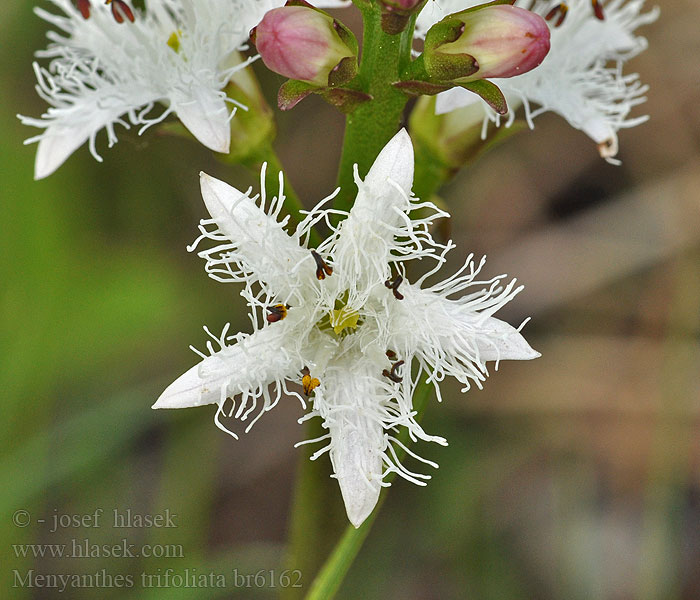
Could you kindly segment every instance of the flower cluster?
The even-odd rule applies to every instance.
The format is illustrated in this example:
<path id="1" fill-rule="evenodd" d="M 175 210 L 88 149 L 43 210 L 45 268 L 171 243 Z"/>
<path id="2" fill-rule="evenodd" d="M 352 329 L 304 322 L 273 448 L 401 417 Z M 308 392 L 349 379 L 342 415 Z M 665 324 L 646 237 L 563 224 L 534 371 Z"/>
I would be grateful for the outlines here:
<path id="1" fill-rule="evenodd" d="M 468 125 L 486 135 L 489 122 L 511 124 L 521 104 L 529 125 L 539 113 L 553 110 L 598 143 L 603 158 L 616 163 L 619 129 L 641 123 L 646 117 L 630 117 L 631 108 L 644 101 L 645 88 L 635 75 L 623 74 L 623 63 L 647 47 L 634 30 L 654 20 L 658 11 L 641 12 L 645 0 L 576 0 L 518 0 L 480 4 L 478 0 L 357 0 L 368 33 L 361 57 L 353 31 L 320 8 L 347 6 L 350 0 L 210 0 L 147 0 L 142 10 L 130 0 L 49 0 L 57 11 L 36 8 L 35 13 L 54 27 L 34 66 L 38 93 L 50 106 L 40 118 L 20 116 L 22 123 L 44 130 L 26 143 L 38 142 L 34 178 L 48 177 L 85 141 L 97 161 L 96 137 L 104 128 L 109 146 L 117 141 L 115 126 L 138 127 L 139 133 L 173 115 L 205 147 L 251 167 L 268 154 L 274 125 L 256 127 L 269 112 L 264 100 L 248 101 L 257 85 L 251 72 L 241 72 L 259 56 L 243 57 L 252 39 L 266 67 L 289 78 L 278 93 L 278 106 L 286 111 L 312 93 L 352 116 L 348 120 L 340 181 L 349 183 L 308 211 L 290 234 L 289 217 L 280 219 L 285 200 L 282 173 L 277 197 L 242 192 L 202 172 L 200 190 L 211 218 L 201 221 L 199 237 L 192 246 L 206 262 L 206 272 L 217 281 L 242 284 L 254 331 L 230 335 L 228 326 L 207 345 L 209 352 L 164 391 L 153 408 L 179 408 L 216 404 L 215 424 L 235 438 L 222 419 L 229 416 L 248 422 L 246 431 L 285 396 L 296 396 L 306 411 L 300 422 L 319 417 L 326 434 L 299 444 L 320 443 L 311 460 L 327 453 L 351 523 L 358 528 L 374 509 L 391 473 L 423 486 L 429 475 L 410 470 L 402 461 L 403 454 L 437 468 L 408 448 L 404 440 L 446 443 L 444 438 L 426 433 L 418 422 L 414 394 L 419 384 L 427 381 L 441 401 L 440 382 L 451 376 L 466 390 L 485 381 L 489 362 L 536 359 L 537 355 L 517 329 L 493 315 L 523 289 L 504 276 L 480 279 L 484 261 L 470 255 L 458 271 L 440 280 L 438 275 L 455 245 L 434 240 L 429 230 L 435 220 L 449 215 L 430 202 L 413 197 L 414 146 L 403 128 L 380 149 L 399 127 L 409 96 L 436 95 L 437 114 L 464 108 L 479 115 Z M 350 211 L 326 207 L 340 192 L 339 206 L 350 207 L 353 162 L 357 195 Z M 319 222 L 331 233 L 320 244 L 310 247 L 311 231 Z M 451 121 L 433 116 L 432 105 L 426 137 Z M 412 56 L 413 26 L 423 43 L 422 54 Z M 441 157 L 422 148 L 421 156 L 438 164 Z M 249 110 L 251 116 L 231 122 L 237 109 Z M 454 170 L 436 168 L 442 183 Z M 416 109 L 418 128 L 411 125 L 418 141 L 422 114 Z M 263 164 L 261 190 L 270 182 Z M 456 137 L 467 128 L 447 132 Z"/>
<path id="2" fill-rule="evenodd" d="M 658 16 L 658 8 L 642 14 L 644 0 L 610 0 L 602 10 L 599 3 L 588 0 L 573 0 L 563 3 L 546 0 L 517 0 L 515 5 L 532 11 L 547 19 L 551 32 L 551 49 L 539 67 L 515 78 L 493 80 L 503 90 L 511 108 L 506 118 L 506 127 L 515 120 L 515 107 L 523 104 L 528 124 L 533 127 L 532 119 L 543 112 L 552 111 L 561 115 L 574 127 L 586 133 L 599 147 L 601 155 L 612 163 L 618 149 L 618 130 L 643 123 L 647 116 L 629 117 L 632 108 L 643 102 L 647 87 L 641 84 L 637 74 L 623 74 L 624 63 L 648 47 L 645 38 L 633 34 L 638 27 L 653 22 Z M 417 30 L 420 38 L 434 24 L 449 14 L 480 3 L 476 0 L 430 0 L 419 16 Z M 445 113 L 480 101 L 474 95 L 458 87 L 438 95 L 436 107 L 437 113 Z M 499 124 L 502 117 L 484 103 L 484 128 L 489 121 Z"/>
<path id="3" fill-rule="evenodd" d="M 435 467 L 406 448 L 396 435 L 405 426 L 411 439 L 446 444 L 442 438 L 426 434 L 416 420 L 411 397 L 424 372 L 439 396 L 439 382 L 451 375 L 468 389 L 473 382 L 480 388 L 488 373 L 486 362 L 508 359 L 531 359 L 539 356 L 516 329 L 492 315 L 520 291 L 514 280 L 504 284 L 500 276 L 484 282 L 477 278 L 485 261 L 475 264 L 470 256 L 458 272 L 431 286 L 425 282 L 438 273 L 452 244 L 442 245 L 433 240 L 428 229 L 433 219 L 447 215 L 430 203 L 411 198 L 414 152 L 409 135 L 403 129 L 385 147 L 363 181 L 356 175 L 358 194 L 353 208 L 335 229 L 330 224 L 333 211 L 317 206 L 290 236 L 278 220 L 283 202 L 282 192 L 268 204 L 264 194 L 261 201 L 203 173 L 201 177 L 202 196 L 212 218 L 201 222 L 201 235 L 192 248 L 209 239 L 214 246 L 200 251 L 209 274 L 217 280 L 244 282 L 255 332 L 228 337 L 226 330 L 218 340 L 221 347 L 166 388 L 153 408 L 178 408 L 217 403 L 216 424 L 224 413 L 245 420 L 255 414 L 249 427 L 288 391 L 287 382 L 301 383 L 312 408 L 303 419 L 319 416 L 328 434 L 313 442 L 326 442 L 313 459 L 328 451 L 350 521 L 358 527 L 373 510 L 387 474 L 393 472 L 421 486 L 429 476 L 409 471 L 397 458 L 397 448 Z M 324 220 L 333 232 L 316 250 L 307 247 L 310 227 Z M 407 265 L 415 260 L 434 261 L 435 267 L 413 284 L 406 280 Z"/>

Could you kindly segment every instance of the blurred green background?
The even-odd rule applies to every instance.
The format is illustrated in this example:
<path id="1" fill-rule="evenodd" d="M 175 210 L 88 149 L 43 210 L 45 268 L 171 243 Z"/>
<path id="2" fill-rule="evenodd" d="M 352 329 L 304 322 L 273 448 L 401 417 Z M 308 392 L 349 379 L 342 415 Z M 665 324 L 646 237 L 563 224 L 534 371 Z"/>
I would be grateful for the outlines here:
<path id="1" fill-rule="evenodd" d="M 450 447 L 422 447 L 421 454 L 441 464 L 426 489 L 397 480 L 339 598 L 606 599 L 700 599 L 699 361 L 700 297 L 700 134 L 699 5 L 693 0 L 668 0 L 659 22 L 645 30 L 651 49 L 627 66 L 649 84 L 649 123 L 621 134 L 622 168 L 605 165 L 588 139 L 552 114 L 538 118 L 536 131 L 521 133 L 458 176 L 441 194 L 451 208 L 455 263 L 469 251 L 489 255 L 488 272 L 515 274 L 527 287 L 502 316 L 515 323 L 532 314 L 525 336 L 544 356 L 533 363 L 503 364 L 483 389 L 463 395 L 448 383 L 443 405 L 431 404 L 424 420 L 426 431 L 447 437 Z M 164 386 L 197 360 L 187 345 L 204 346 L 203 323 L 218 332 L 230 320 L 233 330 L 248 328 L 246 310 L 234 286 L 223 286 L 205 277 L 200 259 L 184 251 L 205 212 L 197 189 L 197 172 L 203 169 L 243 188 L 254 181 L 245 171 L 217 163 L 201 146 L 149 130 L 142 138 L 129 130 L 110 151 L 100 138 L 104 164 L 95 163 L 84 146 L 48 180 L 32 181 L 35 146 L 21 146 L 36 131 L 20 126 L 15 113 L 37 116 L 46 108 L 33 91 L 32 53 L 45 45 L 45 24 L 32 14 L 32 2 L 12 2 L 2 10 L 0 56 L 6 85 L 1 88 L 0 380 L 2 384 L 0 527 L 4 598 L 275 598 L 282 572 L 297 453 L 292 446 L 305 435 L 295 421 L 302 414 L 296 401 L 283 402 L 237 443 L 214 427 L 212 407 L 156 413 L 149 408 Z M 333 190 L 343 119 L 313 97 L 280 118 L 277 147 L 290 179 L 308 207 Z M 21 556 L 23 544 L 85 544 L 148 544 L 176 556 L 70 558 Z M 60 590 L 16 586 L 32 569 L 35 574 L 105 573 L 133 577 L 134 586 Z M 176 528 L 113 528 L 112 510 L 137 514 L 174 513 Z M 174 575 L 227 574 L 227 589 L 165 585 L 169 567 Z M 103 508 L 100 527 L 70 526 L 52 532 L 55 515 L 90 515 Z M 239 576 L 266 574 L 246 587 L 233 588 L 234 570 Z M 262 73 L 267 98 L 273 98 L 280 80 Z"/>

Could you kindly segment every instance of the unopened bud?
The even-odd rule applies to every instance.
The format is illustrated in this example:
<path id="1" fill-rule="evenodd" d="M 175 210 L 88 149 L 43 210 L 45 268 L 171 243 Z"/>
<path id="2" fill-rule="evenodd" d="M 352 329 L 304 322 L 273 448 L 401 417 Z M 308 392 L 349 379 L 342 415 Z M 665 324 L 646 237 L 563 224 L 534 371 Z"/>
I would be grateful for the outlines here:
<path id="1" fill-rule="evenodd" d="M 349 30 L 328 15 L 312 7 L 300 6 L 286 6 L 268 11 L 259 25 L 251 32 L 251 36 L 266 66 L 273 71 L 290 78 L 324 87 L 337 85 L 349 81 L 357 73 L 357 44 Z"/>
<path id="2" fill-rule="evenodd" d="M 425 68 L 430 76 L 443 80 L 449 79 L 464 82 L 487 78 L 508 78 L 527 72 L 539 65 L 548 53 L 550 46 L 550 31 L 544 19 L 531 11 L 508 5 L 498 5 L 466 10 L 449 16 L 429 30 L 426 36 L 425 49 Z"/>
<path id="3" fill-rule="evenodd" d="M 382 29 L 387 33 L 391 35 L 395 35 L 404 31 L 409 22 L 411 15 L 420 11 L 426 0 L 380 0 L 382 8 Z"/>

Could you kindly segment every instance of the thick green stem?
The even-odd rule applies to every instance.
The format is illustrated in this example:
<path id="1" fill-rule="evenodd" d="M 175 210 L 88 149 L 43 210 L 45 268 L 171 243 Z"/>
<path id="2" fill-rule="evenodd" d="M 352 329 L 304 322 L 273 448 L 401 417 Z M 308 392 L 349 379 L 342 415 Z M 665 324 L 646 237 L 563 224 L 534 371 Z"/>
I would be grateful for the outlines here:
<path id="1" fill-rule="evenodd" d="M 399 129 L 403 111 L 408 97 L 391 85 L 399 80 L 400 71 L 409 63 L 414 19 L 403 33 L 396 35 L 386 34 L 381 27 L 381 9 L 375 4 L 361 6 L 364 25 L 362 56 L 359 73 L 359 84 L 362 90 L 370 94 L 373 99 L 361 105 L 347 117 L 344 142 L 338 181 L 341 190 L 335 201 L 335 207 L 345 210 L 350 210 L 356 192 L 353 180 L 353 167 L 357 163 L 361 176 L 365 175 L 376 157 L 384 146 Z"/>

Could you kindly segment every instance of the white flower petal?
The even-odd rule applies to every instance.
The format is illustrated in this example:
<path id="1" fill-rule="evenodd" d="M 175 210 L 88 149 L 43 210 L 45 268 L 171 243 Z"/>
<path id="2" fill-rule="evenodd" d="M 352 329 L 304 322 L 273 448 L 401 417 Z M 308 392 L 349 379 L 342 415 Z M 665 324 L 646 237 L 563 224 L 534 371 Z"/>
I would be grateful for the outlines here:
<path id="1" fill-rule="evenodd" d="M 101 119 L 97 122 L 87 122 L 74 129 L 66 129 L 57 125 L 47 128 L 39 141 L 35 162 L 35 169 L 34 176 L 35 180 L 40 180 L 50 175 L 62 165 L 76 149 L 80 147 L 107 123 L 111 123 L 116 117 L 109 115 L 105 119 Z"/>
<path id="2" fill-rule="evenodd" d="M 236 262 L 243 266 L 243 271 L 253 272 L 256 279 L 263 281 L 282 299 L 287 299 L 302 285 L 313 285 L 315 269 L 315 265 L 310 252 L 300 247 L 298 239 L 287 234 L 274 215 L 267 214 L 246 194 L 221 181 L 202 172 L 200 178 L 202 196 L 210 214 L 218 226 L 221 234 L 232 241 L 230 247 L 224 249 L 227 263 Z M 204 257 L 216 261 L 210 250 L 199 254 Z M 299 270 L 298 264 L 306 260 L 309 263 Z M 222 249 L 215 248 L 216 254 Z"/>
<path id="3" fill-rule="evenodd" d="M 335 475 L 338 481 L 349 521 L 358 528 L 373 510 L 379 498 L 383 471 L 383 457 L 386 445 L 382 423 L 375 418 L 380 392 L 379 382 L 364 369 L 355 364 L 348 367 L 329 370 L 323 380 L 323 388 L 314 400 L 314 409 L 320 412 L 331 435 L 330 455 Z"/>
<path id="4" fill-rule="evenodd" d="M 529 360 L 537 358 L 542 355 L 533 349 L 518 330 L 506 322 L 494 317 L 488 317 L 479 327 L 479 333 L 476 339 L 481 361 L 520 360 Z"/>
<path id="5" fill-rule="evenodd" d="M 532 349 L 519 332 L 508 324 L 491 315 L 512 299 L 521 289 L 515 287 L 514 281 L 502 287 L 499 279 L 491 280 L 484 291 L 464 295 L 464 291 L 473 286 L 481 287 L 483 283 L 474 280 L 479 271 L 468 261 L 469 270 L 466 275 L 449 280 L 427 289 L 422 289 L 415 285 L 405 284 L 400 288 L 404 299 L 391 305 L 391 320 L 389 328 L 393 333 L 389 344 L 402 355 L 417 355 L 438 382 L 446 376 L 453 376 L 468 388 L 471 380 L 480 388 L 488 373 L 485 362 L 497 360 L 527 360 L 536 358 L 541 355 Z M 450 299 L 461 291 L 463 296 L 458 299 Z"/>
<path id="6" fill-rule="evenodd" d="M 388 267 L 389 257 L 400 228 L 407 223 L 403 217 L 410 209 L 410 197 L 414 167 L 414 154 L 411 140 L 406 130 L 402 129 L 389 141 L 376 158 L 364 181 L 357 179 L 358 195 L 347 219 L 342 223 L 336 244 L 332 253 L 338 276 L 348 282 L 355 282 L 353 287 L 367 291 L 374 283 L 384 281 L 389 273 Z M 367 299 L 363 297 L 350 303 L 363 302 Z"/>
<path id="7" fill-rule="evenodd" d="M 286 338 L 286 330 L 294 324 L 286 324 L 286 320 L 266 327 L 215 353 L 187 371 L 166 388 L 152 408 L 183 408 L 223 402 L 227 397 L 233 397 L 239 394 L 248 395 L 258 393 L 271 383 L 293 376 L 301 367 L 298 358 L 294 358 L 284 349 Z"/>
<path id="8" fill-rule="evenodd" d="M 204 146 L 216 152 L 223 153 L 228 153 L 230 149 L 230 142 L 231 136 L 228 110 L 222 94 L 215 91 L 203 88 L 194 91 L 195 97 L 191 99 L 179 98 L 172 100 L 172 107 L 183 124 Z"/>

